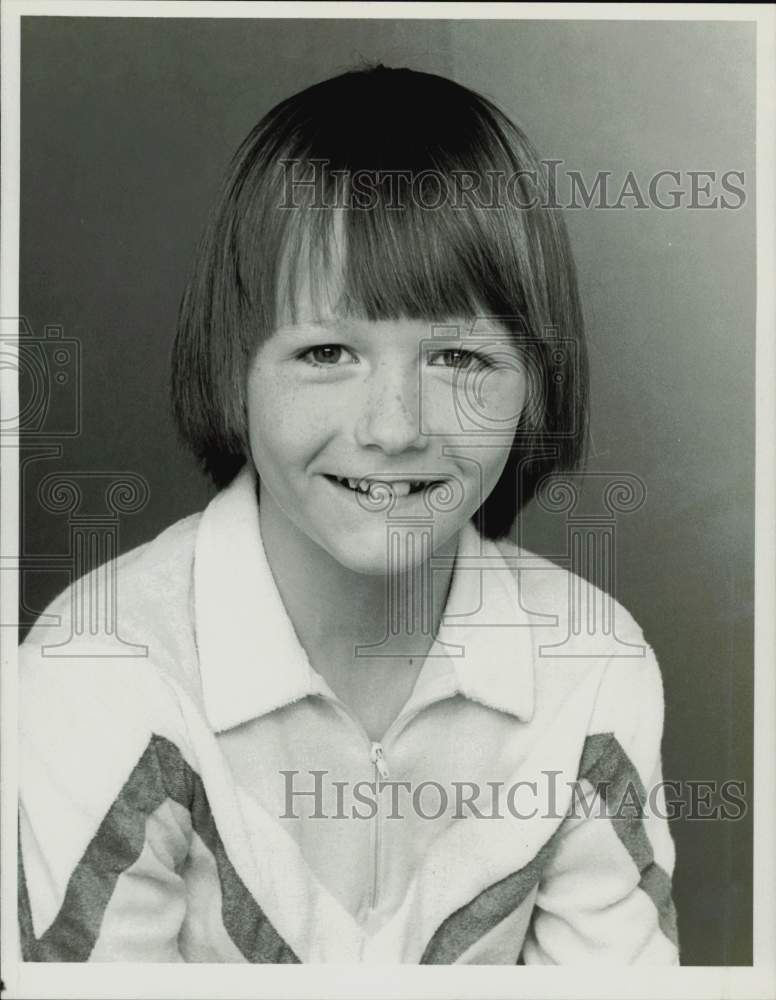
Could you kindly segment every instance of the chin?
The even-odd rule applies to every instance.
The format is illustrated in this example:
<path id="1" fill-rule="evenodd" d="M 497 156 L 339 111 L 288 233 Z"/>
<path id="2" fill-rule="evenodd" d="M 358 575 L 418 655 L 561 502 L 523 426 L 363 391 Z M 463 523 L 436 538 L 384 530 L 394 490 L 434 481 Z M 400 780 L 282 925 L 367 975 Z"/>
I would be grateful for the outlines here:
<path id="1" fill-rule="evenodd" d="M 320 539 L 319 543 L 339 564 L 353 572 L 369 576 L 386 576 L 397 571 L 406 571 L 421 564 L 428 551 L 420 542 L 420 536 L 427 531 L 426 525 L 417 525 L 414 546 L 400 545 L 399 551 L 394 558 L 401 559 L 401 568 L 389 565 L 388 536 L 384 523 L 378 531 L 351 532 L 345 537 Z M 436 552 L 460 532 L 462 525 L 457 523 L 453 525 L 434 524 L 433 539 Z M 402 536 L 413 533 L 411 527 L 396 525 Z"/>

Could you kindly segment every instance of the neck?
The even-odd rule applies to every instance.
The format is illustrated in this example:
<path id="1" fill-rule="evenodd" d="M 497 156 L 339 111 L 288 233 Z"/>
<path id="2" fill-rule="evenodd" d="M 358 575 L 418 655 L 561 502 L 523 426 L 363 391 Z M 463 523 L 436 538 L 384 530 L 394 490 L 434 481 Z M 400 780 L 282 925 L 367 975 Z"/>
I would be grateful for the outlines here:
<path id="1" fill-rule="evenodd" d="M 333 556 L 293 525 L 266 492 L 259 506 L 261 533 L 268 562 L 280 594 L 298 637 L 314 668 L 333 660 L 357 665 L 371 657 L 395 657 L 398 662 L 425 656 L 433 643 L 447 599 L 452 573 L 452 565 L 432 572 L 428 560 L 391 573 L 371 575 L 356 572 L 340 564 Z M 436 555 L 454 556 L 459 541 L 456 536 L 434 551 Z"/>

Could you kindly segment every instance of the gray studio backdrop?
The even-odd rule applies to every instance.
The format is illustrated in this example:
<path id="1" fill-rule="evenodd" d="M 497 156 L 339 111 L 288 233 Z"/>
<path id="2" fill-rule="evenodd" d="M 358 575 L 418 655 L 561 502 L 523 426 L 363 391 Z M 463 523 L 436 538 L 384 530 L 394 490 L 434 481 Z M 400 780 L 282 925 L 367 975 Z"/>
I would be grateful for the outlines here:
<path id="1" fill-rule="evenodd" d="M 206 503 L 210 491 L 177 443 L 167 407 L 167 360 L 181 290 L 201 228 L 232 151 L 257 119 L 279 100 L 309 84 L 368 60 L 445 74 L 492 97 L 523 126 L 543 155 L 592 180 L 598 171 L 611 171 L 615 199 L 629 170 L 643 186 L 660 170 L 680 170 L 685 202 L 673 211 L 625 199 L 623 209 L 582 208 L 566 213 L 579 269 L 591 349 L 593 395 L 591 471 L 637 476 L 648 490 L 640 509 L 617 517 L 615 594 L 639 620 L 662 665 L 667 702 L 663 768 L 668 779 L 746 782 L 749 813 L 739 820 L 678 820 L 671 824 L 678 851 L 675 889 L 684 964 L 751 964 L 751 830 L 754 403 L 754 25 L 678 22 L 301 21 L 24 17 L 22 21 L 21 298 L 31 369 L 22 371 L 22 392 L 30 407 L 22 459 L 24 500 L 22 629 L 87 561 L 75 551 L 77 531 L 91 530 L 98 553 L 130 549 Z M 551 514 L 532 506 L 520 523 L 522 544 L 559 558 L 566 552 L 568 514 Z M 717 180 L 695 197 L 700 206 L 720 194 L 719 177 L 727 171 L 743 172 L 746 197 L 730 197 L 731 209 L 688 207 L 689 171 L 716 172 Z M 589 478 L 583 488 L 587 513 L 607 513 Z M 104 485 L 113 475 L 131 484 L 106 502 Z M 83 494 L 79 503 L 56 485 L 76 479 Z"/>

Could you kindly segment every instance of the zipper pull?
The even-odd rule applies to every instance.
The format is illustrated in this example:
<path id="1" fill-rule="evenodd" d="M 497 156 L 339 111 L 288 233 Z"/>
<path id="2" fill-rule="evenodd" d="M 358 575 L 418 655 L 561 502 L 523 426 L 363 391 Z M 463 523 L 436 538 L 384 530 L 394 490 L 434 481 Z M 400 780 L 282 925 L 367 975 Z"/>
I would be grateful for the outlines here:
<path id="1" fill-rule="evenodd" d="M 378 742 L 372 742 L 371 746 L 370 755 L 371 762 L 375 765 L 379 774 L 382 779 L 388 779 L 389 773 L 384 757 L 384 752 L 382 744 Z"/>

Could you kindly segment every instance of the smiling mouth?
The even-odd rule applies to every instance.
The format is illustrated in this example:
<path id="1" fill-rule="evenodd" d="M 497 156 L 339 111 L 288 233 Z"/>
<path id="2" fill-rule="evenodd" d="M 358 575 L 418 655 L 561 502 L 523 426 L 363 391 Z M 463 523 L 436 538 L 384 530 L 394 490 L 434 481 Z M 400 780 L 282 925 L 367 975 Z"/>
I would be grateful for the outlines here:
<path id="1" fill-rule="evenodd" d="M 397 496 L 404 496 L 419 493 L 430 487 L 441 484 L 443 480 L 422 479 L 424 480 L 365 478 L 360 479 L 331 475 L 325 475 L 328 480 L 355 493 L 367 495 L 374 489 L 388 489 Z"/>

